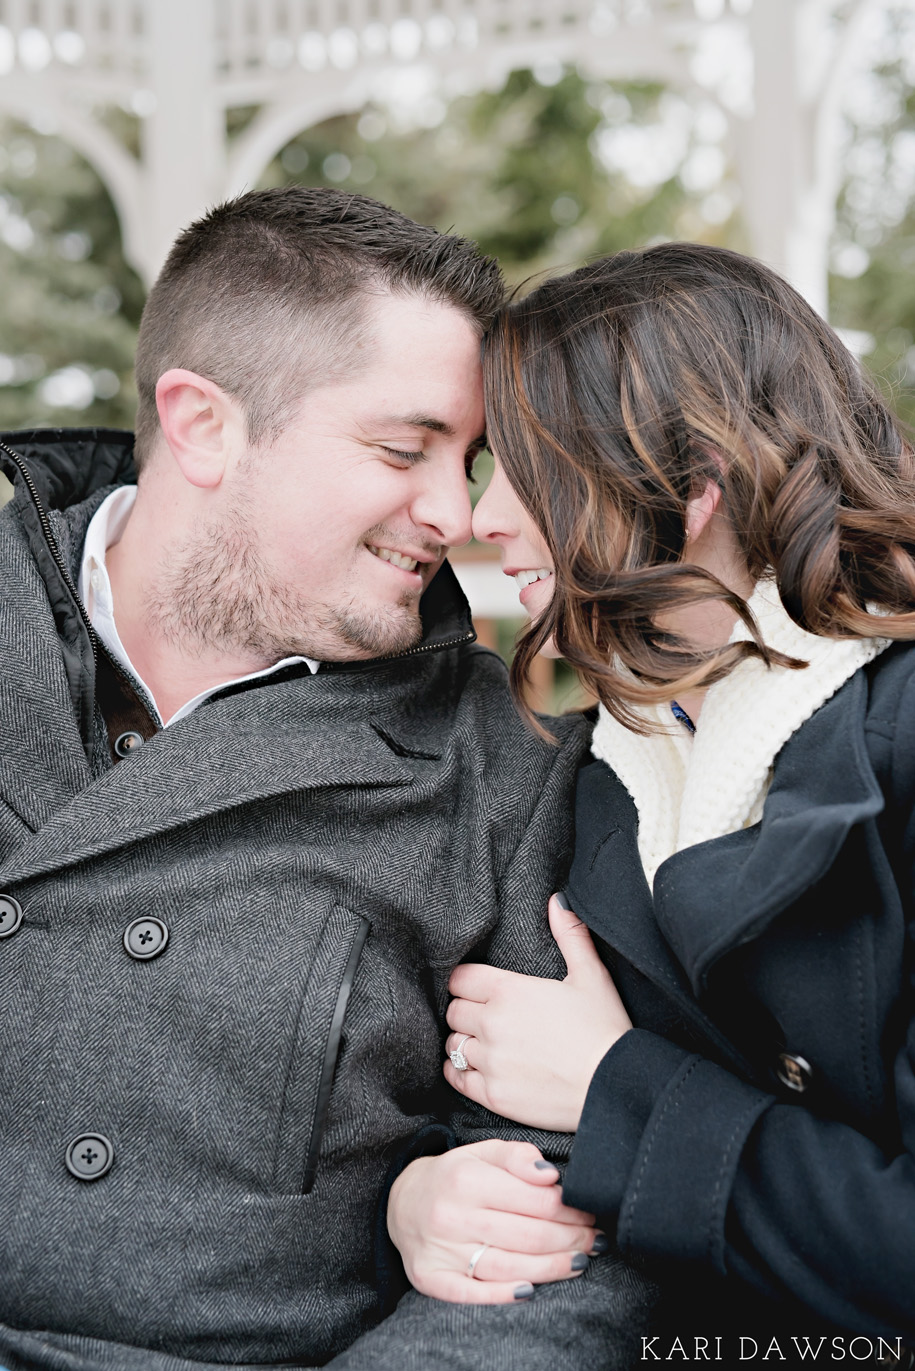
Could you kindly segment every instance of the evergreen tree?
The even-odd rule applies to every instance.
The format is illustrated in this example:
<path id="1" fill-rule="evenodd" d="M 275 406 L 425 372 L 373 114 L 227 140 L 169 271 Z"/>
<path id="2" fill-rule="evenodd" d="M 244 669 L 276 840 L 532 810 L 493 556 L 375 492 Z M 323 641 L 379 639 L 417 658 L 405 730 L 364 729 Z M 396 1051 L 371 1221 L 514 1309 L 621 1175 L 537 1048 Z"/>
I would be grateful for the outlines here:
<path id="1" fill-rule="evenodd" d="M 861 332 L 865 362 L 883 388 L 896 412 L 911 428 L 915 428 L 915 6 L 900 3 L 891 13 L 884 43 L 888 58 L 865 81 L 863 106 L 851 131 L 847 160 L 849 172 L 839 204 L 831 286 L 831 312 L 834 325 Z"/>
<path id="2" fill-rule="evenodd" d="M 0 428 L 13 428 L 45 423 L 131 427 L 135 403 L 132 376 L 133 347 L 143 294 L 139 280 L 123 261 L 118 222 L 110 200 L 92 169 L 61 139 L 8 123 L 0 144 L 0 278 L 5 283 L 0 299 Z"/>

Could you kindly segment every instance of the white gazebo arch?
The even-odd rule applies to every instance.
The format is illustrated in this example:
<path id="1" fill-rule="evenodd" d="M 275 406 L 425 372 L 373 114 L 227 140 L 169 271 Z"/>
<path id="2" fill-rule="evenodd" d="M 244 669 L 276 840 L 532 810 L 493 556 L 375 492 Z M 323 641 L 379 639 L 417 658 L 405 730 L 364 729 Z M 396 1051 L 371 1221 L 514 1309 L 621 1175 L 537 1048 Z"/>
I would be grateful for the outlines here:
<path id="1" fill-rule="evenodd" d="M 0 0 L 0 108 L 27 120 L 40 113 L 94 165 L 112 195 L 121 223 L 125 255 L 149 284 L 177 230 L 207 207 L 255 182 L 276 151 L 299 131 L 331 115 L 358 109 L 405 64 L 421 62 L 444 77 L 482 86 L 498 84 L 510 70 L 550 57 L 577 63 L 595 76 L 664 80 L 682 86 L 716 86 L 703 56 L 710 34 L 726 32 L 744 53 L 745 89 L 720 93 L 731 124 L 745 219 L 753 251 L 783 271 L 825 313 L 828 246 L 840 176 L 841 103 L 844 84 L 884 0 L 485 0 Z M 135 158 L 94 112 L 119 103 L 140 116 L 140 154 Z M 225 111 L 238 106 L 257 106 L 257 115 L 229 149 Z"/>

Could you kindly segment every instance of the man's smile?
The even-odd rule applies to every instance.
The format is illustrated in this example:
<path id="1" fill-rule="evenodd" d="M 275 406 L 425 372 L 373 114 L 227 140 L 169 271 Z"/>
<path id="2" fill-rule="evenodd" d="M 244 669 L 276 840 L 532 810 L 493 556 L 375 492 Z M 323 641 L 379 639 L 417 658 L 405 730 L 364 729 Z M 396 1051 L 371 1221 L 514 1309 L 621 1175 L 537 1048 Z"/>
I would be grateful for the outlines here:
<path id="1" fill-rule="evenodd" d="M 406 571 L 416 572 L 419 564 L 419 559 L 411 557 L 407 554 L 398 552 L 392 549 L 368 544 L 368 550 L 378 558 Z"/>

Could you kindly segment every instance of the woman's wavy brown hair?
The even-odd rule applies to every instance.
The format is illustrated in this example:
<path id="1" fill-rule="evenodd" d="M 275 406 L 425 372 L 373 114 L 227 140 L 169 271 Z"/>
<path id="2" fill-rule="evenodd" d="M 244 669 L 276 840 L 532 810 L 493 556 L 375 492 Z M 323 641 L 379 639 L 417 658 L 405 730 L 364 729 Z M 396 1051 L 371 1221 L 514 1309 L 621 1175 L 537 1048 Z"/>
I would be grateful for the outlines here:
<path id="1" fill-rule="evenodd" d="M 719 681 L 747 654 L 794 667 L 805 665 L 766 648 L 745 602 L 709 573 L 683 564 L 687 500 L 714 479 L 754 579 L 772 568 L 783 605 L 798 625 L 819 636 L 915 638 L 915 461 L 912 448 L 851 353 L 799 294 L 762 264 L 732 251 L 686 243 L 669 243 L 637 252 L 622 252 L 550 281 L 503 308 L 488 339 L 484 360 L 489 443 L 549 546 L 556 574 L 550 609 L 522 636 L 512 669 L 513 688 L 520 700 L 533 658 L 550 637 L 612 714 L 638 732 L 647 729 L 631 708 Z M 747 625 L 754 639 L 701 653 L 658 624 L 664 612 L 707 599 L 725 600 Z"/>

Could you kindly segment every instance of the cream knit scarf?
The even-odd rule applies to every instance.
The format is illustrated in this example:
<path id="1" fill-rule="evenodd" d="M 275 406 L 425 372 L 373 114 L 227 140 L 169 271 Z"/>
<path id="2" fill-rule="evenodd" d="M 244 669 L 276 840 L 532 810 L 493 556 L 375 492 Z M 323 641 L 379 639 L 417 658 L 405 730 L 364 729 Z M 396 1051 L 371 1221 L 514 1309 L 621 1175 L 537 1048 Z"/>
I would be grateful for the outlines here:
<path id="1" fill-rule="evenodd" d="M 761 816 L 775 757 L 794 732 L 858 670 L 890 645 L 887 639 L 832 639 L 809 634 L 792 621 L 782 606 L 773 581 L 760 581 L 749 603 L 759 625 L 763 640 L 771 647 L 810 663 L 806 669 L 768 668 L 757 658 L 746 659 L 707 692 L 695 736 L 673 719 L 667 704 L 640 709 L 646 719 L 662 722 L 666 731 L 641 737 L 622 726 L 601 706 L 592 741 L 592 752 L 612 768 L 635 801 L 639 822 L 638 845 L 649 886 L 660 864 L 676 851 L 754 824 Z M 738 620 L 730 641 L 749 639 L 747 628 Z"/>

